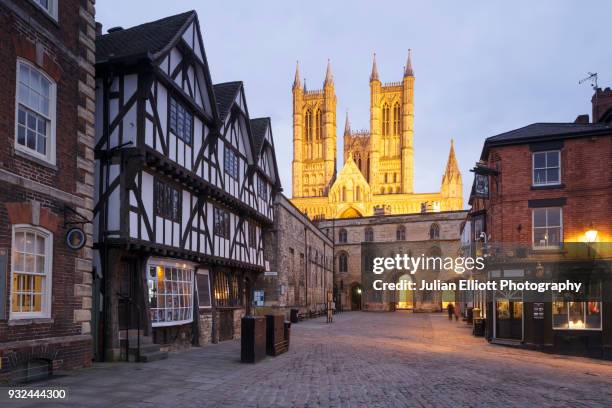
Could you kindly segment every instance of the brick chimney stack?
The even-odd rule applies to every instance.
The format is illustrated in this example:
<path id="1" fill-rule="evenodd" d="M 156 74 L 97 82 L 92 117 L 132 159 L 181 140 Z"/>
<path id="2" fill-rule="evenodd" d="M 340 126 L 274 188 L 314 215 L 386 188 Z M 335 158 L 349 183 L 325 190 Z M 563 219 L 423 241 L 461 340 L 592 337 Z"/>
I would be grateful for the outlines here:
<path id="1" fill-rule="evenodd" d="M 612 106 L 612 91 L 609 86 L 604 89 L 597 88 L 591 100 L 592 104 L 592 115 L 593 123 L 596 123 L 602 120 L 605 114 Z"/>

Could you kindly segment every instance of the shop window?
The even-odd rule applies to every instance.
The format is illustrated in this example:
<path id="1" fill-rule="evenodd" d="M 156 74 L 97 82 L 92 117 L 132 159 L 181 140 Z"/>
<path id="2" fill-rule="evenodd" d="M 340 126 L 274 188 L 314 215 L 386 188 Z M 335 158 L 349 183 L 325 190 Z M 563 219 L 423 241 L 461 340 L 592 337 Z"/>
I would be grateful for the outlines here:
<path id="1" fill-rule="evenodd" d="M 176 135 L 180 139 L 187 144 L 191 144 L 192 139 L 193 121 L 193 115 L 181 104 L 177 102 L 174 98 L 170 98 L 170 119 L 169 121 L 170 131 Z"/>
<path id="2" fill-rule="evenodd" d="M 533 210 L 533 246 L 537 249 L 543 249 L 558 248 L 561 246 L 562 238 L 562 209 L 558 207 L 554 208 L 537 208 Z"/>
<path id="3" fill-rule="evenodd" d="M 242 300 L 240 294 L 240 282 L 237 275 L 224 272 L 216 272 L 214 280 L 214 296 L 217 307 L 236 307 L 242 305 Z"/>
<path id="4" fill-rule="evenodd" d="M 51 288 L 53 237 L 51 233 L 43 229 L 27 225 L 14 225 L 12 233 L 12 258 L 10 299 L 11 297 L 10 319 L 37 318 L 48 318 L 51 314 Z"/>
<path id="5" fill-rule="evenodd" d="M 154 190 L 155 204 L 155 215 L 176 222 L 180 222 L 181 216 L 181 196 L 178 190 L 167 184 L 155 178 Z"/>
<path id="6" fill-rule="evenodd" d="M 17 84 L 16 116 L 16 139 L 15 148 L 28 154 L 53 164 L 55 164 L 56 84 L 42 72 L 23 60 L 17 60 Z"/>
<path id="7" fill-rule="evenodd" d="M 160 260 L 151 260 L 148 264 L 148 271 L 147 280 L 151 322 L 153 327 L 176 325 L 192 322 L 193 318 L 193 300 L 194 272 L 192 267 L 184 263 Z"/>
<path id="8" fill-rule="evenodd" d="M 556 185 L 560 183 L 560 151 L 548 151 L 546 152 L 539 152 L 533 153 L 533 186 L 552 185 Z"/>
<path id="9" fill-rule="evenodd" d="M 552 313 L 553 319 L 553 329 L 582 330 L 601 330 L 602 319 L 601 308 L 601 283 L 597 281 L 583 283 L 580 293 L 570 292 L 559 294 L 555 292 L 553 294 Z"/>

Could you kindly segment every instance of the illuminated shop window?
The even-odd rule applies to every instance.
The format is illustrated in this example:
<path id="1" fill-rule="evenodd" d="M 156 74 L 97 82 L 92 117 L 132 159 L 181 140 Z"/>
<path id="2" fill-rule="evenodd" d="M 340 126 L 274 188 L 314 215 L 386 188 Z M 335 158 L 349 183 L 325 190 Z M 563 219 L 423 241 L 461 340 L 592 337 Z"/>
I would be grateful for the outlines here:
<path id="1" fill-rule="evenodd" d="M 148 276 L 147 274 L 151 322 L 153 327 L 176 325 L 192 322 L 193 318 L 193 299 L 194 271 L 192 265 L 173 261 L 151 260 L 148 264 Z"/>
<path id="2" fill-rule="evenodd" d="M 552 314 L 553 318 L 553 329 L 581 330 L 601 330 L 602 319 L 601 308 L 601 282 L 590 282 L 584 284 L 581 293 L 577 294 L 570 292 L 560 294 L 556 293 L 553 294 Z"/>

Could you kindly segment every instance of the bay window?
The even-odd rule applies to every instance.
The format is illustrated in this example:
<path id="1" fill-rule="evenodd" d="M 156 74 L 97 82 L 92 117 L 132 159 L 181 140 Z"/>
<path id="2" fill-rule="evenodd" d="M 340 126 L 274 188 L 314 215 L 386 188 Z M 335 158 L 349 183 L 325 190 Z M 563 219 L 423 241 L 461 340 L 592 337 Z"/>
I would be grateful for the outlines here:
<path id="1" fill-rule="evenodd" d="M 56 86 L 54 82 L 43 73 L 24 60 L 18 60 L 17 65 L 16 129 L 15 142 L 15 149 L 55 165 L 55 132 Z"/>
<path id="2" fill-rule="evenodd" d="M 192 265 L 177 261 L 157 259 L 150 259 L 147 266 L 147 281 L 151 323 L 155 327 L 184 324 L 193 321 L 193 303 L 194 269 Z"/>
<path id="3" fill-rule="evenodd" d="M 53 238 L 51 233 L 43 229 L 27 225 L 14 225 L 12 233 L 11 277 L 10 306 L 10 319 L 35 318 L 49 318 L 51 314 L 51 285 Z"/>

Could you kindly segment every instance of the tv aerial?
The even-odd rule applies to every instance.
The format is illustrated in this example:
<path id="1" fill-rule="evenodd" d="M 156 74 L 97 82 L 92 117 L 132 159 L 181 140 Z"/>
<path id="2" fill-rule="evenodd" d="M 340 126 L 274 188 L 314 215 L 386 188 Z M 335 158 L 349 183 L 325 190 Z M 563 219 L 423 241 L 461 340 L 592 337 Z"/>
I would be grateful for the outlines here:
<path id="1" fill-rule="evenodd" d="M 588 76 L 580 80 L 579 79 L 579 84 L 582 84 L 586 82 L 590 82 L 589 83 L 593 89 L 597 89 L 598 87 L 598 82 L 597 84 L 598 78 L 598 74 L 595 72 L 596 73 L 590 72 L 587 73 Z"/>

